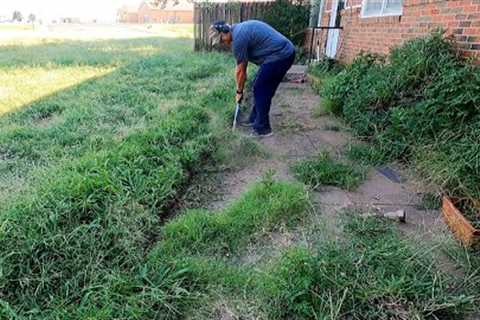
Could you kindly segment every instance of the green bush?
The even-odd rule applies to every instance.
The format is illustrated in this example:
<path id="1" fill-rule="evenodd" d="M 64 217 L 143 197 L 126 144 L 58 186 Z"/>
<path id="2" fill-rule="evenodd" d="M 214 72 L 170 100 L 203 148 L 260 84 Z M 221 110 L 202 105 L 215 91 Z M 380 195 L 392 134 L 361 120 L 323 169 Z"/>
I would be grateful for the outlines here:
<path id="1" fill-rule="evenodd" d="M 292 1 L 288 0 L 278 0 L 273 3 L 269 10 L 266 11 L 260 19 L 264 21 L 291 40 L 295 45 L 302 46 L 305 37 L 304 30 L 308 27 L 310 12 L 310 2 L 305 0 Z"/>
<path id="2" fill-rule="evenodd" d="M 428 36 L 407 41 L 404 45 L 393 49 L 387 59 L 376 56 L 361 54 L 354 62 L 323 86 L 321 93 L 332 112 L 344 117 L 359 136 L 374 143 L 377 149 L 382 151 L 385 159 L 401 159 L 407 161 L 415 159 L 427 176 L 444 187 L 452 195 L 480 198 L 480 166 L 478 149 L 473 141 L 478 141 L 479 135 L 478 125 L 480 118 L 480 70 L 478 66 L 469 63 L 459 56 L 453 43 L 439 31 Z"/>

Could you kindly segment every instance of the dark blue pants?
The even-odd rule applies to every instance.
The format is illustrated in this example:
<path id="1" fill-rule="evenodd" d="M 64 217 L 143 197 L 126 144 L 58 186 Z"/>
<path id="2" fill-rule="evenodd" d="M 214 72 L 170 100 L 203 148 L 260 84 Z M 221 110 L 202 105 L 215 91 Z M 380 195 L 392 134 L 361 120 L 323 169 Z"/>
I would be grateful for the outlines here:
<path id="1" fill-rule="evenodd" d="M 287 72 L 293 64 L 295 57 L 295 52 L 289 58 L 261 65 L 255 79 L 253 88 L 254 98 L 254 105 L 249 120 L 253 125 L 253 127 L 257 133 L 263 134 L 271 132 L 271 127 L 269 117 L 269 115 L 272 99 L 279 85 Z"/>

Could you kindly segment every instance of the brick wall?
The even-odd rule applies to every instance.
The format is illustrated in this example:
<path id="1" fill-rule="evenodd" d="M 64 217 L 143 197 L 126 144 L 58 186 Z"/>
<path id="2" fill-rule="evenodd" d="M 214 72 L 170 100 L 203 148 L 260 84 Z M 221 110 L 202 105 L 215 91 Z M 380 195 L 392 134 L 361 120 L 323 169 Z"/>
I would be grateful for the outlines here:
<path id="1" fill-rule="evenodd" d="M 360 18 L 361 0 L 349 0 L 346 9 L 341 11 L 341 24 L 343 28 L 338 45 L 337 58 L 345 62 L 349 62 L 361 51 L 380 53 L 388 53 L 390 47 L 398 45 L 408 39 L 424 35 L 441 26 L 447 31 L 447 35 L 454 37 L 457 41 L 460 49 L 465 55 L 474 57 L 478 60 L 480 56 L 480 0 L 404 0 L 402 16 L 398 16 L 367 18 Z M 329 13 L 332 1 L 328 0 L 325 7 L 325 12 L 323 16 L 321 25 L 326 26 L 329 20 Z"/>

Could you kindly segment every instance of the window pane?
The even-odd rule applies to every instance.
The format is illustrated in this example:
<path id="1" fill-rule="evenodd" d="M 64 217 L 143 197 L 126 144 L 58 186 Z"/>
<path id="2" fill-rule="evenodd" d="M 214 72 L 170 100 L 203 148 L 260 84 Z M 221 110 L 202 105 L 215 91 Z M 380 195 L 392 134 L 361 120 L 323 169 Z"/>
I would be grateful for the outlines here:
<path id="1" fill-rule="evenodd" d="M 402 12 L 402 0 L 385 0 L 385 5 L 384 12 L 382 13 L 390 15 L 391 14 L 401 14 Z"/>
<path id="2" fill-rule="evenodd" d="M 363 14 L 366 16 L 370 16 L 379 15 L 381 14 L 382 6 L 382 0 L 366 0 Z"/>

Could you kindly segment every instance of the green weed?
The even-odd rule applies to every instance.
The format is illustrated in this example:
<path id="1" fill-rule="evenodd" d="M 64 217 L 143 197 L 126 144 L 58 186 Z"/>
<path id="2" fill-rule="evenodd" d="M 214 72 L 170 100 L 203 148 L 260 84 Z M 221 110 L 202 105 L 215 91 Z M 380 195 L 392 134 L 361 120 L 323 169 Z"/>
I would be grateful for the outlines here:
<path id="1" fill-rule="evenodd" d="M 323 185 L 328 185 L 337 186 L 349 190 L 353 190 L 359 186 L 363 179 L 363 174 L 351 166 L 335 161 L 325 152 L 319 154 L 316 158 L 299 162 L 293 165 L 292 169 L 297 178 L 301 181 L 309 185 L 315 189 Z"/>
<path id="2" fill-rule="evenodd" d="M 441 208 L 442 202 L 441 195 L 437 193 L 423 193 L 421 197 L 421 203 L 420 207 L 425 210 L 437 210 Z"/>

